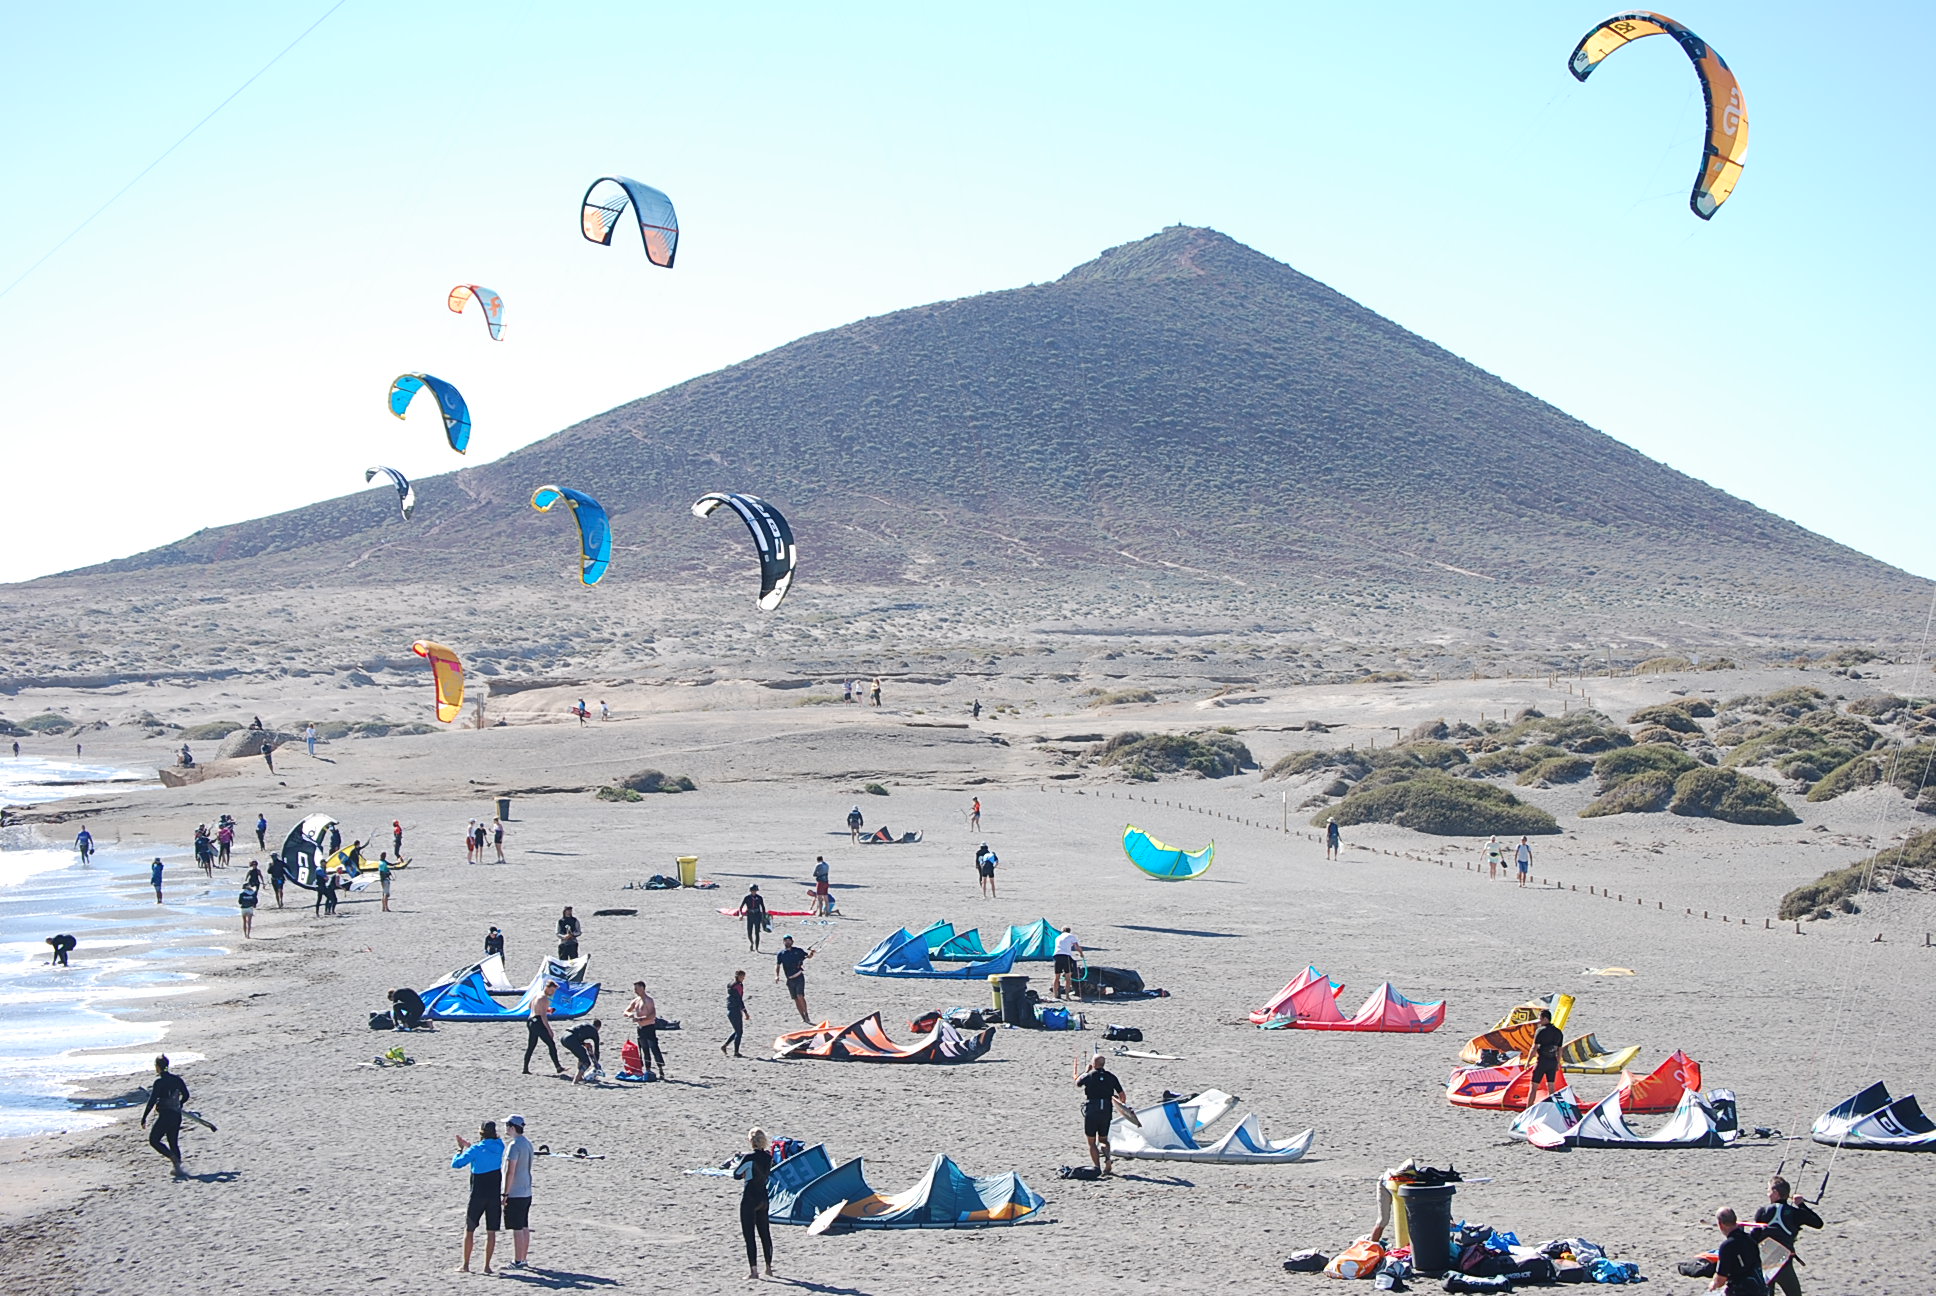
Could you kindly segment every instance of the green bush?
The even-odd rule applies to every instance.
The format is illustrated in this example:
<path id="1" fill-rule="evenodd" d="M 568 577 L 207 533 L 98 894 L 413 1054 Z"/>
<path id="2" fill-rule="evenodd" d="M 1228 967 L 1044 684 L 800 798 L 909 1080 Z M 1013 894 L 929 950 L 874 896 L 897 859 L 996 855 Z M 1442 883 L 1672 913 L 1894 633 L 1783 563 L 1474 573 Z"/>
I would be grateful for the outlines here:
<path id="1" fill-rule="evenodd" d="M 1593 770 L 1594 762 L 1583 756 L 1571 755 L 1560 755 L 1542 760 L 1522 773 L 1518 781 L 1523 787 L 1538 783 L 1559 784 L 1576 782 L 1589 776 Z"/>
<path id="2" fill-rule="evenodd" d="M 1343 826 L 1367 823 L 1388 823 L 1433 835 L 1462 836 L 1554 834 L 1561 830 L 1549 813 L 1523 802 L 1504 789 L 1466 779 L 1456 779 L 1435 771 L 1423 771 L 1375 787 L 1370 779 L 1337 804 L 1320 813 L 1310 821 L 1317 826 L 1333 816 Z M 1385 771 L 1387 777 L 1400 771 Z"/>
<path id="3" fill-rule="evenodd" d="M 1632 737 L 1597 710 L 1588 709 L 1557 717 L 1551 716 L 1534 717 L 1516 723 L 1501 736 L 1510 745 L 1540 744 L 1553 746 L 1575 754 L 1592 754 L 1633 745 Z"/>
<path id="4" fill-rule="evenodd" d="M 608 786 L 598 789 L 596 796 L 598 800 L 613 802 L 638 802 L 644 799 L 643 795 L 637 791 L 628 788 L 616 786 Z"/>
<path id="5" fill-rule="evenodd" d="M 1670 813 L 1683 816 L 1716 818 L 1731 823 L 1754 825 L 1782 825 L 1800 822 L 1799 818 L 1781 798 L 1773 785 L 1734 770 L 1699 767 L 1680 775 L 1674 783 L 1674 799 L 1669 808 Z"/>
<path id="6" fill-rule="evenodd" d="M 184 729 L 180 735 L 183 739 L 193 741 L 206 741 L 219 740 L 245 727 L 243 723 L 236 721 L 221 720 L 204 723 Z"/>
<path id="7" fill-rule="evenodd" d="M 1880 891 L 1891 885 L 1918 885 L 1906 872 L 1936 870 L 1936 828 L 1917 834 L 1899 846 L 1890 848 L 1855 864 L 1827 872 L 1815 881 L 1788 892 L 1781 901 L 1778 915 L 1784 920 L 1830 916 L 1830 906 L 1848 906 L 1843 912 L 1853 912 L 1852 897 L 1865 890 Z"/>
<path id="8" fill-rule="evenodd" d="M 1580 817 L 1599 817 L 1627 813 L 1645 813 L 1665 810 L 1673 797 L 1675 776 L 1667 772 L 1653 771 L 1633 775 L 1623 780 L 1580 811 Z"/>
<path id="9" fill-rule="evenodd" d="M 1092 753 L 1105 765 L 1116 766 L 1137 779 L 1163 774 L 1189 772 L 1204 778 L 1223 778 L 1257 766 L 1247 747 L 1236 735 L 1213 731 L 1190 734 L 1146 734 L 1128 731 L 1106 740 Z"/>
<path id="10" fill-rule="evenodd" d="M 1764 708 L 1769 711 L 1795 716 L 1822 708 L 1828 697 L 1823 691 L 1810 686 L 1795 686 L 1769 693 L 1762 701 Z"/>
<path id="11" fill-rule="evenodd" d="M 72 727 L 71 723 L 65 716 L 49 712 L 31 717 L 22 723 L 25 730 L 31 733 L 57 735 L 65 732 Z"/>
<path id="12" fill-rule="evenodd" d="M 1634 738 L 1639 745 L 1659 744 L 1679 745 L 1685 735 L 1659 725 L 1646 725 L 1635 731 Z"/>
<path id="13" fill-rule="evenodd" d="M 1699 762 L 1678 747 L 1665 744 L 1650 744 L 1610 752 L 1599 757 L 1594 763 L 1594 772 L 1599 780 L 1599 791 L 1603 796 L 1627 780 L 1646 774 L 1666 774 L 1671 778 L 1698 766 Z"/>
<path id="14" fill-rule="evenodd" d="M 1092 697 L 1088 705 L 1092 707 L 1140 703 L 1154 703 L 1157 699 L 1156 694 L 1148 689 L 1128 689 L 1112 692 L 1106 692 L 1099 690 L 1091 690 Z"/>
<path id="15" fill-rule="evenodd" d="M 1629 717 L 1628 724 L 1657 726 L 1682 734 L 1698 734 L 1703 730 L 1688 711 L 1679 706 L 1667 704 L 1646 707 L 1636 711 Z"/>
<path id="16" fill-rule="evenodd" d="M 1876 758 L 1865 754 L 1853 758 L 1827 772 L 1816 781 L 1807 793 L 1806 799 L 1811 802 L 1826 801 L 1862 787 L 1871 786 L 1881 781 L 1882 772 Z"/>
<path id="17" fill-rule="evenodd" d="M 665 793 L 670 794 L 697 790 L 696 786 L 690 778 L 684 775 L 668 776 L 656 770 L 646 769 L 621 780 L 619 787 L 638 793 L 650 794 Z"/>
<path id="18" fill-rule="evenodd" d="M 1262 775 L 1265 780 L 1301 777 L 1306 774 L 1329 768 L 1340 768 L 1352 771 L 1354 776 L 1361 776 L 1367 769 L 1352 751 L 1328 751 L 1311 750 L 1290 753 L 1278 759 Z"/>
<path id="19" fill-rule="evenodd" d="M 870 782 L 863 785 L 862 792 L 869 795 L 886 796 L 890 794 L 888 789 L 883 785 L 877 782 Z"/>

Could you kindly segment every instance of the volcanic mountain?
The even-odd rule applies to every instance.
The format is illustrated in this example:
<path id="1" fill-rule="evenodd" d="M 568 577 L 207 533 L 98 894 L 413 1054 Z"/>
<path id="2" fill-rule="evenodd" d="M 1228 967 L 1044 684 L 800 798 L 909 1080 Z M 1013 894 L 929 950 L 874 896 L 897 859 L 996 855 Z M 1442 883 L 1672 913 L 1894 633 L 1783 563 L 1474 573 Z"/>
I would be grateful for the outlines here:
<path id="1" fill-rule="evenodd" d="M 1725 623 L 1763 635 L 1841 633 L 1873 611 L 1889 620 L 1928 597 L 1925 583 L 1657 463 L 1288 267 L 1209 229 L 1174 227 L 1081 264 L 1057 281 L 899 311 L 818 334 L 607 412 L 490 464 L 421 482 L 417 522 L 399 521 L 389 488 L 207 532 L 60 580 L 168 570 L 171 585 L 222 589 L 433 581 L 462 563 L 470 580 L 546 587 L 562 577 L 560 522 L 525 506 L 536 483 L 567 483 L 604 501 L 622 555 L 603 586 L 750 576 L 750 550 L 726 514 L 698 523 L 687 506 L 705 490 L 741 490 L 765 496 L 790 515 L 802 556 L 800 595 L 818 585 L 960 589 L 1162 576 L 1257 592 L 1351 590 L 1367 607 L 1431 595 L 1439 617 L 1467 598 L 1500 610 L 1559 609 L 1586 634 L 1600 612 L 1703 636 Z"/>

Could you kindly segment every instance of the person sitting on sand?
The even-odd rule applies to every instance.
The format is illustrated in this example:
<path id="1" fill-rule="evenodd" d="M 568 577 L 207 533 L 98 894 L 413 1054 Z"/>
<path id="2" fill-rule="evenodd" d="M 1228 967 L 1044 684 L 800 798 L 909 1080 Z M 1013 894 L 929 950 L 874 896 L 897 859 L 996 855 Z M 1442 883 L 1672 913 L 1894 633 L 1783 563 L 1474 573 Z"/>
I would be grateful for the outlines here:
<path id="1" fill-rule="evenodd" d="M 423 1027 L 426 1005 L 418 992 L 406 987 L 391 990 L 388 995 L 394 1027 L 399 1030 L 415 1030 Z"/>

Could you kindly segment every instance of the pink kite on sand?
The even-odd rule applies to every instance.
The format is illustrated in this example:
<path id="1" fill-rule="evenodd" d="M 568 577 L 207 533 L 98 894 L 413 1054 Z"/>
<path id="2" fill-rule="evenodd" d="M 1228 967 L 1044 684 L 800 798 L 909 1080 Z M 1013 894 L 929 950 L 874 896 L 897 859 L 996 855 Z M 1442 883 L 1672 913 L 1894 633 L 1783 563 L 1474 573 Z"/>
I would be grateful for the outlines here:
<path id="1" fill-rule="evenodd" d="M 1302 971 L 1262 1008 L 1252 1011 L 1248 1017 L 1252 1023 L 1261 1026 L 1279 1017 L 1295 1015 L 1290 1005 L 1294 997 L 1309 986 L 1320 981 L 1328 981 L 1330 992 L 1334 997 L 1343 990 L 1342 982 L 1330 981 L 1311 964 Z"/>
<path id="2" fill-rule="evenodd" d="M 1389 981 L 1381 983 L 1371 994 L 1356 1015 L 1347 1020 L 1340 1011 L 1329 981 L 1321 978 L 1292 993 L 1278 1017 L 1264 1024 L 1263 1029 L 1299 1029 L 1399 1033 L 1422 1033 L 1436 1030 L 1445 1021 L 1444 1001 L 1413 1002 L 1396 992 Z"/>

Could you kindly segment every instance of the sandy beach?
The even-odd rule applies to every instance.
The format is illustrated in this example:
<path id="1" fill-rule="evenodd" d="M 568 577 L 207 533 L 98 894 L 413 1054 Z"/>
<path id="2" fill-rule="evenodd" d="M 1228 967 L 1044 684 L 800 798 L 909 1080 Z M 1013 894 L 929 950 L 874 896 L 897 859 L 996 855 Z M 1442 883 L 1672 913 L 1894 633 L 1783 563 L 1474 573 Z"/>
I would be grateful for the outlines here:
<path id="1" fill-rule="evenodd" d="M 911 1186 L 938 1151 L 980 1175 L 1016 1170 L 1049 1201 L 1039 1224 L 1000 1230 L 776 1237 L 782 1279 L 819 1291 L 998 1291 L 1050 1281 L 1146 1291 L 1309 1286 L 1278 1266 L 1299 1247 L 1340 1248 L 1372 1224 L 1376 1173 L 1409 1157 L 1490 1179 L 1460 1192 L 1458 1212 L 1533 1239 L 1586 1235 L 1672 1291 L 1699 1289 L 1671 1267 L 1709 1244 L 1714 1206 L 1752 1207 L 1779 1163 L 1811 1193 L 1829 1150 L 1771 1139 L 1717 1151 L 1543 1153 L 1507 1140 L 1505 1117 L 1451 1109 L 1442 1088 L 1461 1043 L 1524 998 L 1557 989 L 1579 996 L 1572 1027 L 1641 1048 L 1643 1069 L 1684 1048 L 1740 1100 L 1743 1123 L 1802 1133 L 1821 1110 L 1875 1078 L 1907 1092 L 1930 1074 L 1912 1014 L 1936 912 L 1918 891 L 1801 930 L 1772 920 L 1779 895 L 1909 825 L 1901 797 L 1869 792 L 1798 807 L 1801 825 L 1752 829 L 1659 814 L 1578 820 L 1590 784 L 1527 793 L 1561 818 L 1564 835 L 1536 839 L 1536 887 L 1487 880 L 1477 842 L 1364 826 L 1328 864 L 1297 785 L 1243 777 L 1133 784 L 1073 763 L 1074 735 L 1232 723 L 1264 765 L 1295 747 L 1365 743 L 1391 728 L 1592 701 L 1616 717 L 1691 686 L 1718 695 L 1797 682 L 1792 670 L 1579 681 L 1568 694 L 1541 678 L 1270 689 L 1238 707 L 1210 695 L 1091 710 L 1068 698 L 967 723 L 967 702 L 999 693 L 988 681 L 890 682 L 888 707 L 842 706 L 837 685 L 684 691 L 641 685 L 520 691 L 491 711 L 510 725 L 286 748 L 273 780 L 253 757 L 199 784 L 48 804 L 40 833 L 64 841 L 82 817 L 103 841 L 163 853 L 183 897 L 233 895 L 234 870 L 207 881 L 186 860 L 194 823 L 265 813 L 277 838 L 303 813 L 326 808 L 356 837 L 404 821 L 411 867 L 398 875 L 393 914 L 359 891 L 332 921 L 301 907 L 262 910 L 253 941 L 188 961 L 195 989 L 155 1007 L 198 1106 L 221 1130 L 186 1133 L 188 1180 L 175 1183 L 133 1125 L 0 1142 L 8 1239 L 0 1264 L 9 1289 L 85 1293 L 360 1289 L 379 1280 L 450 1291 L 491 1280 L 454 1274 L 465 1188 L 448 1163 L 455 1135 L 516 1110 L 556 1153 L 584 1147 L 603 1159 L 539 1161 L 533 1264 L 510 1280 L 555 1288 L 738 1290 L 744 1283 L 731 1182 L 682 1173 L 726 1160 L 751 1124 L 864 1158 L 877 1189 Z M 807 995 L 816 1019 L 845 1022 L 877 1009 L 898 1037 L 921 1011 L 987 1001 L 985 985 L 860 978 L 851 967 L 886 932 L 943 918 L 986 931 L 1043 917 L 1073 926 L 1095 961 L 1135 968 L 1171 998 L 1089 1008 L 1089 1033 L 1002 1030 L 988 1059 L 952 1069 L 767 1060 L 764 1045 L 795 1021 L 766 956 L 748 954 L 739 922 L 718 915 L 754 880 L 785 909 L 826 853 L 842 918 L 775 922 L 817 948 Z M 521 1067 L 522 1027 L 450 1024 L 405 1037 L 365 1028 L 392 986 L 421 987 L 478 955 L 487 926 L 502 926 L 514 978 L 553 951 L 552 925 L 565 903 L 582 915 L 609 1050 L 617 1051 L 627 986 L 642 977 L 681 1030 L 664 1034 L 667 1082 L 579 1087 Z M 1215 1086 L 1237 1094 L 1276 1137 L 1315 1127 L 1314 1152 L 1289 1167 L 1122 1163 L 1113 1182 L 1062 1181 L 1055 1169 L 1085 1160 L 1069 1066 L 1119 1020 L 1180 1061 L 1115 1060 L 1132 1101 Z M 1822 1234 L 1804 1239 L 1812 1291 L 1919 1293 L 1936 1263 L 1936 1242 L 1889 1221 L 1920 1218 L 1929 1192 L 1898 1157 L 1849 1151 L 1835 1163 Z M 1348 1006 L 1386 978 L 1410 998 L 1448 1000 L 1446 1027 L 1418 1037 L 1256 1031 L 1243 1019 L 1309 961 L 1345 983 Z M 1217 864 L 1201 881 L 1169 886 L 1136 875 L 1116 845 L 1125 822 L 1182 846 L 1217 840 Z M 191 687 L 140 686 L 140 707 L 164 718 L 307 706 L 268 681 L 230 685 L 216 704 Z M 467 865 L 458 837 L 501 793 L 513 796 L 506 864 Z M 161 764 L 172 744 L 120 725 L 86 734 L 88 758 L 132 768 Z M 588 791 L 646 766 L 692 777 L 697 792 L 610 804 Z M 748 1058 L 722 1058 L 725 982 L 749 971 Z M 129 698 L 80 690 L 17 701 L 87 721 L 129 711 Z M 857 802 L 872 823 L 925 833 L 918 845 L 854 848 L 840 824 Z M 625 890 L 690 853 L 718 890 Z M 969 859 L 981 839 L 1002 853 L 998 900 L 979 898 Z M 615 719 L 580 727 L 562 712 L 581 692 L 611 703 Z M 420 694 L 359 689 L 354 705 L 406 713 Z M 364 1065 L 397 1042 L 417 1060 L 407 1069 Z M 110 1097 L 143 1078 L 113 1075 L 86 1092 Z M 979 835 L 964 814 L 977 794 L 986 810 Z"/>

